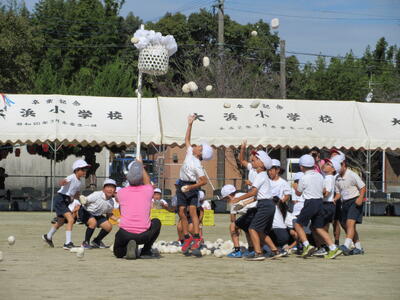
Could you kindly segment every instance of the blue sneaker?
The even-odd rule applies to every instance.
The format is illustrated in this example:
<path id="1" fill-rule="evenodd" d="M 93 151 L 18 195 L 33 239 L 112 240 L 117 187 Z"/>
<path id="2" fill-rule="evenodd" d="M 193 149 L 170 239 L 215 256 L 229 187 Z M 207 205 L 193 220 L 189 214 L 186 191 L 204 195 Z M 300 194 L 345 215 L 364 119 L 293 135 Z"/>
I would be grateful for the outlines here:
<path id="1" fill-rule="evenodd" d="M 243 257 L 247 258 L 248 257 L 253 257 L 255 255 L 255 251 L 250 251 L 246 250 L 246 251 L 243 255 Z"/>
<path id="2" fill-rule="evenodd" d="M 350 255 L 351 251 L 351 250 L 344 245 L 340 245 L 342 246 L 339 246 L 339 249 L 344 253 L 342 254 L 346 256 Z"/>
<path id="3" fill-rule="evenodd" d="M 227 255 L 228 258 L 242 258 L 243 256 L 242 252 L 240 251 L 234 251 Z"/>
<path id="4" fill-rule="evenodd" d="M 361 249 L 355 248 L 350 251 L 350 255 L 363 255 L 364 253 L 364 249 Z"/>

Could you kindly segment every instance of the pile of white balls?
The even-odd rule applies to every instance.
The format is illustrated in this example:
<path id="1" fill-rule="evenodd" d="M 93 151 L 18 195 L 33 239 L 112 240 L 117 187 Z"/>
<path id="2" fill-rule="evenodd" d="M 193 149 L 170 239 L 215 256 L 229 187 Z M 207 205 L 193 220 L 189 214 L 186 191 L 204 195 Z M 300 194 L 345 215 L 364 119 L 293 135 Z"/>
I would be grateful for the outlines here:
<path id="1" fill-rule="evenodd" d="M 220 238 L 213 242 L 209 241 L 205 241 L 203 245 L 200 249 L 202 256 L 213 255 L 216 257 L 221 258 L 233 252 L 234 248 L 233 242 L 231 240 L 225 241 Z M 153 245 L 153 252 L 157 251 L 161 254 L 173 254 L 182 252 L 180 246 L 176 246 L 176 242 L 157 241 Z M 240 246 L 247 248 L 249 244 L 240 242 Z"/>

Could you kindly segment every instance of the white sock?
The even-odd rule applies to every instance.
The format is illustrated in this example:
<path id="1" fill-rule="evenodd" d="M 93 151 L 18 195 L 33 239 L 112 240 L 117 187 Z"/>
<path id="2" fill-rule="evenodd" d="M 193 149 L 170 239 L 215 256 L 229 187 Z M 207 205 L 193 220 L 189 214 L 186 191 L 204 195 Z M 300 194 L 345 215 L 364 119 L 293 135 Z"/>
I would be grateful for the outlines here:
<path id="1" fill-rule="evenodd" d="M 304 247 L 306 247 L 310 245 L 308 240 L 307 240 L 303 242 Z"/>
<path id="2" fill-rule="evenodd" d="M 331 244 L 333 245 L 329 245 L 329 249 L 332 251 L 336 249 L 337 248 L 335 244 Z"/>
<path id="3" fill-rule="evenodd" d="M 57 230 L 57 229 L 53 227 L 52 226 L 50 230 L 47 234 L 47 238 L 51 240 L 53 235 L 54 235 Z"/>
<path id="4" fill-rule="evenodd" d="M 355 246 L 356 248 L 361 250 L 362 248 L 361 244 L 359 241 L 355 243 Z"/>
<path id="5" fill-rule="evenodd" d="M 66 244 L 68 244 L 72 241 L 71 240 L 72 231 L 66 231 Z"/>
<path id="6" fill-rule="evenodd" d="M 353 239 L 347 238 L 346 237 L 344 244 L 349 250 L 351 248 L 352 240 Z"/>

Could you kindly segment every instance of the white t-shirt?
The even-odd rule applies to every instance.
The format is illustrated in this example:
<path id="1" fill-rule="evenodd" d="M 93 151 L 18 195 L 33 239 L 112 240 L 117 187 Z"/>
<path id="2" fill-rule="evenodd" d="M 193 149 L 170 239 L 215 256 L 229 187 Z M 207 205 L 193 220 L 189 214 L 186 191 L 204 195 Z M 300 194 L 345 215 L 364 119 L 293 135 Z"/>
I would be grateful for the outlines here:
<path id="1" fill-rule="evenodd" d="M 283 195 L 290 195 L 291 193 L 291 188 L 286 180 L 283 179 L 279 177 L 279 179 L 277 180 L 270 180 L 271 188 L 271 192 L 274 197 L 279 197 L 279 199 L 281 199 L 285 196 Z"/>
<path id="2" fill-rule="evenodd" d="M 249 171 L 248 176 L 248 180 L 252 183 L 254 182 L 256 175 L 257 177 L 257 173 L 256 169 L 253 168 L 251 163 L 248 163 L 247 166 L 247 170 Z M 250 184 L 248 187 L 249 191 L 252 187 Z"/>
<path id="3" fill-rule="evenodd" d="M 257 206 L 257 201 L 253 201 L 241 209 L 239 210 L 235 210 L 236 203 L 232 205 L 231 204 L 230 214 L 238 214 L 242 215 L 246 213 L 248 209 L 253 208 Z M 240 193 L 236 193 L 235 196 L 237 198 L 242 196 L 246 194 L 244 193 L 238 192 Z M 248 199 L 241 200 L 244 201 L 248 200 L 251 198 L 246 198 Z"/>
<path id="4" fill-rule="evenodd" d="M 293 221 L 295 217 L 294 214 L 293 214 L 288 211 L 287 210 L 287 214 L 285 219 L 285 223 L 288 229 L 289 228 L 291 229 L 294 228 L 294 226 Z"/>
<path id="5" fill-rule="evenodd" d="M 334 198 L 335 184 L 335 176 L 333 175 L 326 175 L 324 179 L 324 188 L 329 194 L 326 196 L 324 196 L 323 201 L 326 202 L 333 202 Z"/>
<path id="6" fill-rule="evenodd" d="M 75 174 L 72 174 L 67 177 L 64 179 L 68 182 L 58 190 L 58 194 L 59 193 L 72 197 L 74 197 L 75 194 L 80 191 L 81 181 L 77 178 Z"/>
<path id="7" fill-rule="evenodd" d="M 276 206 L 273 222 L 273 228 L 275 228 L 286 229 L 287 227 L 283 218 L 283 216 L 279 208 Z"/>
<path id="8" fill-rule="evenodd" d="M 96 191 L 86 197 L 87 201 L 87 202 L 84 206 L 85 209 L 93 215 L 95 216 L 99 216 L 107 213 L 111 213 L 114 208 L 114 198 L 109 199 L 107 200 L 105 195 L 103 191 Z"/>
<path id="9" fill-rule="evenodd" d="M 188 146 L 186 156 L 182 166 L 180 170 L 180 178 L 182 181 L 186 181 L 195 182 L 197 181 L 199 177 L 205 176 L 205 174 L 200 161 L 198 158 L 193 155 L 193 148 Z"/>
<path id="10" fill-rule="evenodd" d="M 72 212 L 75 208 L 76 206 L 81 205 L 80 201 L 75 199 L 75 200 L 68 205 L 69 210 Z"/>
<path id="11" fill-rule="evenodd" d="M 296 190 L 292 188 L 292 201 L 293 201 L 297 202 L 294 204 L 293 211 L 293 215 L 295 216 L 299 215 L 304 205 L 304 199 L 301 194 L 301 196 L 297 196 L 295 191 Z"/>
<path id="12" fill-rule="evenodd" d="M 343 177 L 339 175 L 336 180 L 335 189 L 336 187 L 336 192 L 340 193 L 341 197 L 342 200 L 345 201 L 359 196 L 360 194 L 359 190 L 365 186 L 365 184 L 359 176 L 354 172 L 349 169 L 347 169 Z"/>
<path id="13" fill-rule="evenodd" d="M 257 173 L 257 175 L 252 183 L 252 186 L 258 189 L 257 196 L 257 200 L 264 199 L 271 199 L 272 197 L 270 181 L 268 175 L 266 171 L 262 171 L 264 172 Z"/>
<path id="14" fill-rule="evenodd" d="M 156 200 L 152 199 L 152 204 L 154 204 L 157 210 L 158 209 L 162 209 L 164 208 L 163 205 L 169 206 L 168 205 L 167 201 L 163 200 L 165 199 Z"/>
<path id="15" fill-rule="evenodd" d="M 307 170 L 304 175 L 299 181 L 298 187 L 297 190 L 302 193 L 302 195 L 305 200 L 310 199 L 322 199 L 323 197 L 323 187 L 324 183 L 323 176 L 319 173 L 313 170 Z"/>

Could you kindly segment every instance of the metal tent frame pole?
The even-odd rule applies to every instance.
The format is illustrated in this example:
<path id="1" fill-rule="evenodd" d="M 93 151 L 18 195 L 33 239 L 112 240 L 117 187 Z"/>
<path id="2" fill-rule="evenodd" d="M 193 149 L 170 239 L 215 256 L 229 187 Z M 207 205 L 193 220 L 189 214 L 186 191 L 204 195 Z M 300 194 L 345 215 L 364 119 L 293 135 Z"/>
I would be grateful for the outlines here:
<path id="1" fill-rule="evenodd" d="M 55 174 L 56 168 L 56 158 L 57 152 L 61 147 L 63 143 L 59 143 L 61 144 L 57 147 L 57 141 L 54 142 L 54 148 L 49 142 L 49 146 L 54 152 L 52 167 L 51 182 L 51 210 L 49 211 L 53 212 L 54 196 L 54 188 L 56 184 L 55 183 L 56 178 Z"/>

